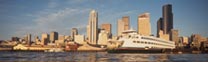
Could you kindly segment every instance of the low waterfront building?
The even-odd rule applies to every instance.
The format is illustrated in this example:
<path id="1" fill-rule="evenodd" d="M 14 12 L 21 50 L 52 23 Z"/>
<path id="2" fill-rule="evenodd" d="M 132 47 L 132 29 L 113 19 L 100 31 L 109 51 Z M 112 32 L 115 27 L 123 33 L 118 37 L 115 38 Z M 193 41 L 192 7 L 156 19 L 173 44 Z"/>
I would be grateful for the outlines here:
<path id="1" fill-rule="evenodd" d="M 58 38 L 58 40 L 65 40 L 65 35 L 60 35 Z"/>
<path id="2" fill-rule="evenodd" d="M 20 44 L 18 44 L 18 45 L 13 47 L 13 50 L 19 50 L 32 51 L 43 51 L 55 48 L 59 48 L 61 47 L 57 47 L 53 45 L 48 45 L 42 46 L 40 45 L 28 46 Z"/>
<path id="3" fill-rule="evenodd" d="M 18 37 L 12 37 L 11 40 L 14 41 L 19 41 L 20 38 Z"/>
<path id="4" fill-rule="evenodd" d="M 99 32 L 99 36 L 98 39 L 99 37 L 98 41 L 98 45 L 107 45 L 107 43 L 109 38 L 108 35 L 109 37 L 108 32 L 104 31 L 106 30 L 101 30 L 100 34 Z"/>
<path id="5" fill-rule="evenodd" d="M 74 41 L 79 44 L 84 44 L 85 39 L 84 35 L 75 35 L 74 37 Z"/>
<path id="6" fill-rule="evenodd" d="M 180 37 L 183 44 L 185 46 L 189 44 L 189 38 L 184 36 L 182 37 Z"/>
<path id="7" fill-rule="evenodd" d="M 87 44 L 84 44 L 77 49 L 79 51 L 105 51 L 107 49 L 105 48 L 101 48 L 92 46 Z"/>
<path id="8" fill-rule="evenodd" d="M 55 43 L 58 45 L 64 45 L 65 41 L 65 36 L 63 35 L 59 35 L 59 36 L 58 40 L 55 40 Z"/>
<path id="9" fill-rule="evenodd" d="M 41 42 L 38 36 L 36 36 L 35 39 L 35 44 L 37 45 L 41 45 Z"/>
<path id="10" fill-rule="evenodd" d="M 13 50 L 28 50 L 28 47 L 25 46 L 21 44 L 17 44 L 19 45 L 13 47 Z"/>
<path id="11" fill-rule="evenodd" d="M 168 35 L 170 34 L 164 34 L 162 30 L 159 30 L 159 36 L 158 37 L 165 40 L 169 41 L 170 36 Z"/>
<path id="12" fill-rule="evenodd" d="M 55 40 L 56 43 L 55 44 L 59 46 L 63 46 L 65 44 L 65 40 Z"/>
<path id="13" fill-rule="evenodd" d="M 72 37 L 68 36 L 64 36 L 64 38 L 66 41 L 70 41 L 70 38 Z"/>
<path id="14" fill-rule="evenodd" d="M 206 38 L 201 36 L 202 35 L 196 34 L 192 34 L 191 37 L 191 47 L 195 49 L 199 50 L 199 49 L 202 44 L 201 43 L 206 41 L 207 39 Z"/>

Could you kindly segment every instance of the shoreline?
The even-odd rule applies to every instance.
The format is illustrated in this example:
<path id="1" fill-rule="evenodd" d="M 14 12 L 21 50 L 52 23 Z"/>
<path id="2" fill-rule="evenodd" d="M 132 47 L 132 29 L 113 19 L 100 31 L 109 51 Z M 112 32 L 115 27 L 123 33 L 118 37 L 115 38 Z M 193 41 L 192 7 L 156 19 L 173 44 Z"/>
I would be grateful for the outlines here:
<path id="1" fill-rule="evenodd" d="M 164 52 L 147 50 L 122 50 L 124 51 L 118 50 L 77 50 L 65 51 L 64 49 L 64 52 L 105 52 L 113 54 L 116 53 L 122 54 L 123 53 L 130 53 L 135 54 L 135 53 L 150 54 L 155 54 L 159 53 L 168 54 L 208 54 L 208 52 L 198 51 L 194 50 L 190 51 L 186 52 L 188 51 L 173 51 L 175 50 L 172 51 Z M 0 52 L 44 52 L 44 50 L 12 50 L 11 48 L 9 49 L 0 49 Z M 49 52 L 52 53 L 54 52 Z"/>

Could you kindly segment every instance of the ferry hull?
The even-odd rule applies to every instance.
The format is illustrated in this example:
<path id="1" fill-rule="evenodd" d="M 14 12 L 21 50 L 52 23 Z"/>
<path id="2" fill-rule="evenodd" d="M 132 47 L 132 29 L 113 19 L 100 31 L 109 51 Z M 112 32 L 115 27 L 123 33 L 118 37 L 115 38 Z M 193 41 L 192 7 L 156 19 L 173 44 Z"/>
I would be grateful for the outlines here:
<path id="1" fill-rule="evenodd" d="M 127 48 L 121 47 L 123 48 L 119 48 L 112 50 L 108 50 L 108 53 L 163 53 L 163 49 L 154 49 L 140 48 L 131 48 L 125 47 Z"/>

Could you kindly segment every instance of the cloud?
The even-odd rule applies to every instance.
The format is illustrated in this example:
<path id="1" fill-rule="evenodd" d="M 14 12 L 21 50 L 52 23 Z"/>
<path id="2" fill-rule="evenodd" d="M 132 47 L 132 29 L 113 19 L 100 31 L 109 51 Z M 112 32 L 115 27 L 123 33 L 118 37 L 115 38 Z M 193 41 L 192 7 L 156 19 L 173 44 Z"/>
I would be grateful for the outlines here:
<path id="1" fill-rule="evenodd" d="M 90 9 L 71 8 L 63 8 L 65 9 L 61 9 L 56 11 L 47 11 L 49 10 L 40 11 L 39 13 L 32 15 L 29 16 L 34 17 L 34 16 L 37 17 L 32 20 L 34 25 L 28 26 L 24 26 L 19 28 L 15 33 L 15 35 L 19 35 L 20 37 L 29 33 L 36 35 L 41 35 L 41 33 L 50 33 L 52 31 L 56 31 L 60 33 L 61 34 L 65 35 L 69 35 L 71 28 L 73 28 L 74 27 L 79 29 L 82 30 L 86 28 L 85 25 L 87 25 L 88 17 L 89 16 L 87 16 L 90 10 Z M 84 31 L 79 31 L 82 32 Z M 28 17 L 28 14 L 27 15 Z"/>
<path id="2" fill-rule="evenodd" d="M 58 6 L 58 4 L 57 2 L 56 4 L 57 0 L 50 0 L 48 4 L 49 9 L 50 8 L 54 8 Z"/>
<path id="3" fill-rule="evenodd" d="M 83 3 L 89 1 L 87 0 L 68 0 L 68 3 L 71 4 L 78 4 Z"/>

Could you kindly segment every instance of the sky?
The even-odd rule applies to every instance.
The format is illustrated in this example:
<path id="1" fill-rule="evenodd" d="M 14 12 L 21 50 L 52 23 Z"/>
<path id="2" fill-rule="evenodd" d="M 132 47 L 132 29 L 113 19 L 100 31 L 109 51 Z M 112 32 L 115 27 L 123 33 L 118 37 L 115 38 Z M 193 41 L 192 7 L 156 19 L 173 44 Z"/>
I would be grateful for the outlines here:
<path id="1" fill-rule="evenodd" d="M 156 35 L 157 28 L 156 27 L 156 23 L 159 18 L 162 17 L 162 6 L 166 4 L 172 4 L 173 14 L 174 29 L 178 29 L 179 31 L 179 36 L 189 36 L 192 34 L 199 34 L 203 36 L 208 37 L 208 29 L 207 25 L 208 21 L 208 7 L 207 9 L 208 4 L 208 0 L 0 0 L 0 40 L 9 40 L 14 36 L 19 37 L 21 38 L 30 33 L 33 37 L 36 36 L 41 36 L 42 33 L 49 33 L 52 31 L 56 31 L 61 35 L 70 35 L 70 32 L 71 28 L 78 28 L 78 32 L 82 35 L 86 35 L 86 27 L 88 23 L 89 14 L 91 10 L 95 9 L 98 13 L 98 20 L 99 28 L 102 23 L 111 23 L 112 25 L 112 31 L 113 35 L 116 35 L 117 29 L 117 20 L 122 18 L 122 16 L 129 16 L 130 18 L 130 25 L 133 29 L 137 30 L 137 16 L 146 12 L 150 13 L 151 30 L 152 34 Z"/>

